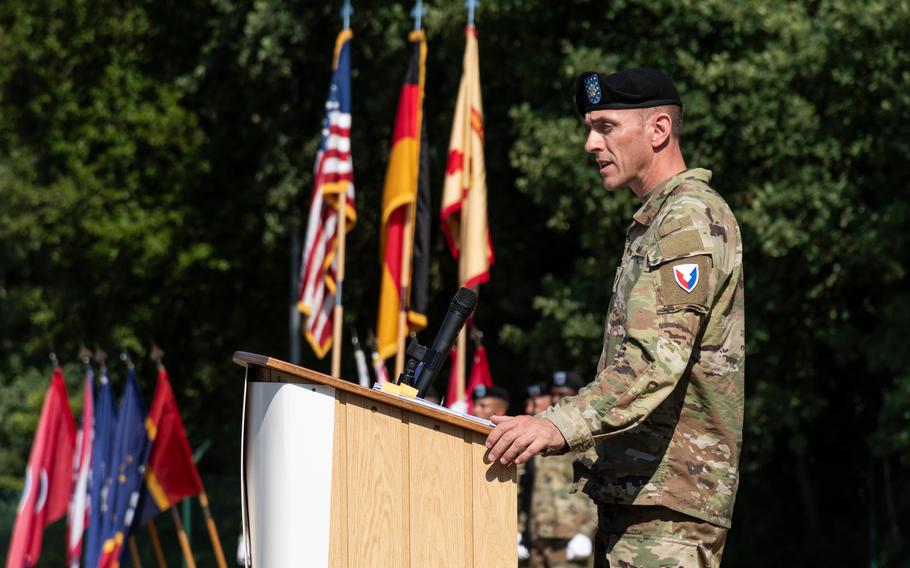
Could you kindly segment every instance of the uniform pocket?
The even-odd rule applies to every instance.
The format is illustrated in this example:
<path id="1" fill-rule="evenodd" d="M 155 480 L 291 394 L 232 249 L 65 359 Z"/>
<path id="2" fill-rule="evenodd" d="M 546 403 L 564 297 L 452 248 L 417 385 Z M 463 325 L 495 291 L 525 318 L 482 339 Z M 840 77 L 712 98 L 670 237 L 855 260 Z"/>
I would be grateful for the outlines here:
<path id="1" fill-rule="evenodd" d="M 607 539 L 607 551 L 606 555 L 607 565 L 611 567 L 629 566 L 647 568 L 701 568 L 705 566 L 698 552 L 698 544 L 670 537 L 634 534 L 625 533 L 620 535 L 610 535 Z"/>

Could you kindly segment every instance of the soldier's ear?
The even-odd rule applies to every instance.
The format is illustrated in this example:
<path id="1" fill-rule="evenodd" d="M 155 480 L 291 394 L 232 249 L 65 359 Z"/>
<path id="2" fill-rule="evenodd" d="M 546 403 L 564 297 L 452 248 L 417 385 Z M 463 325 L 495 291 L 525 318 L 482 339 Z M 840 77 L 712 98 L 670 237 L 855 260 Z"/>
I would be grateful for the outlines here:
<path id="1" fill-rule="evenodd" d="M 659 108 L 651 114 L 648 121 L 651 128 L 651 141 L 652 147 L 656 149 L 661 147 L 666 144 L 672 133 L 672 117 L 661 108 Z"/>

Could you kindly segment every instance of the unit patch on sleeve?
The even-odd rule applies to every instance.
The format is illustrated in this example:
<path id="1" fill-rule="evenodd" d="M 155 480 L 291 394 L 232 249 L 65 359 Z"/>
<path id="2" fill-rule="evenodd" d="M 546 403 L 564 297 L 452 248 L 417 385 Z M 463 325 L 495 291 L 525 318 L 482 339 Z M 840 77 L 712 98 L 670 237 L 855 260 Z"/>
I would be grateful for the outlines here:
<path id="1" fill-rule="evenodd" d="M 677 284 L 687 293 L 691 293 L 698 283 L 699 277 L 698 264 L 681 263 L 674 265 L 674 276 Z"/>
<path id="2" fill-rule="evenodd" d="M 707 312 L 709 302 L 711 261 L 711 255 L 701 254 L 682 258 L 676 261 L 668 262 L 658 267 L 657 296 L 660 305 L 659 309 L 665 310 L 676 307 L 690 307 L 702 313 Z"/>

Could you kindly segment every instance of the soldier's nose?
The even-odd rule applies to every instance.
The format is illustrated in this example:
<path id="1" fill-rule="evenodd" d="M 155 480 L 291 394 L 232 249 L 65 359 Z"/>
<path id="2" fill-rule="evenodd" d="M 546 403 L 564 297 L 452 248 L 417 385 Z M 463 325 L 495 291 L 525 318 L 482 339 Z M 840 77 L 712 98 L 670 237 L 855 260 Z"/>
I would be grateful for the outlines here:
<path id="1" fill-rule="evenodd" d="M 589 134 L 586 139 L 584 147 L 585 151 L 589 153 L 593 153 L 597 152 L 600 148 L 597 139 L 592 130 Z"/>

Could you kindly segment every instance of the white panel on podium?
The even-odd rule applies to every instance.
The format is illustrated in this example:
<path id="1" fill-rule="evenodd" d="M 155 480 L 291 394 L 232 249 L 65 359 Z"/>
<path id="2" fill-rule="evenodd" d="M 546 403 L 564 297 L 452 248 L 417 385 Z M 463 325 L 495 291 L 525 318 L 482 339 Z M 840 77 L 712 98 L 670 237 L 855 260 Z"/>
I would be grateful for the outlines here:
<path id="1" fill-rule="evenodd" d="M 244 446 L 244 483 L 251 565 L 256 568 L 307 567 L 328 566 L 335 396 L 335 389 L 324 385 L 259 382 L 247 382 Z"/>

